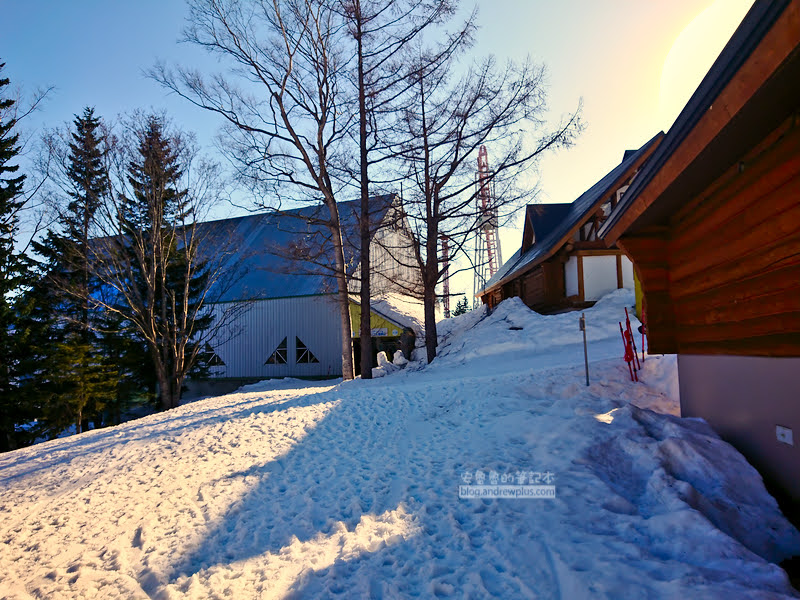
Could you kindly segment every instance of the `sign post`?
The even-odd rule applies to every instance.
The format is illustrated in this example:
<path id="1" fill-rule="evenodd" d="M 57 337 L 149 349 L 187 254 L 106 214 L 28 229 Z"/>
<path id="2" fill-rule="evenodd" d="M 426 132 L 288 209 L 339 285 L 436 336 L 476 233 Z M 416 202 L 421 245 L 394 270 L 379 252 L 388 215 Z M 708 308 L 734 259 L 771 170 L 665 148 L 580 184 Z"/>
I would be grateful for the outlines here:
<path id="1" fill-rule="evenodd" d="M 585 360 L 586 384 L 588 387 L 590 384 L 589 380 L 588 361 L 588 355 L 586 335 L 586 330 L 585 313 L 583 313 L 579 320 L 579 325 L 580 329 L 583 333 L 584 354 Z"/>

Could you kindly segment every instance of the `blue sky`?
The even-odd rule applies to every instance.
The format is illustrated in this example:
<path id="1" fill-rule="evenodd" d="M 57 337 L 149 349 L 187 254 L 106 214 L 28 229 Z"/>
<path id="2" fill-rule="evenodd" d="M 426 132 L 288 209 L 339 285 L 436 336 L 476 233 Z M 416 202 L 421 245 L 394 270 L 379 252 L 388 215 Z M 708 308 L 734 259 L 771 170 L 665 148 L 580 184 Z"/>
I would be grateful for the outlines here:
<path id="1" fill-rule="evenodd" d="M 142 74 L 160 58 L 175 62 L 197 64 L 208 60 L 204 53 L 188 45 L 177 43 L 186 11 L 182 0 L 108 0 L 80 0 L 58 1 L 28 0 L 3 0 L 2 14 L 7 26 L 0 48 L 0 57 L 6 64 L 6 75 L 30 92 L 39 87 L 56 86 L 42 109 L 27 126 L 54 126 L 70 120 L 86 106 L 94 106 L 99 115 L 111 119 L 121 113 L 136 109 L 166 109 L 181 127 L 196 131 L 207 144 L 217 125 L 200 111 L 174 97 L 168 97 L 160 86 Z"/>
<path id="2" fill-rule="evenodd" d="M 661 82 L 663 65 L 678 35 L 699 15 L 709 8 L 705 28 L 693 39 L 711 40 L 711 58 L 689 59 L 704 72 L 749 6 L 750 0 L 496 0 L 478 0 L 480 29 L 474 55 L 494 54 L 500 59 L 522 59 L 527 55 L 548 65 L 551 118 L 573 110 L 582 97 L 587 128 L 576 147 L 542 161 L 539 182 L 542 202 L 571 202 L 620 161 L 625 148 L 637 148 L 661 129 L 666 129 L 702 75 L 689 76 L 690 64 L 676 66 L 676 73 L 687 73 L 686 81 L 672 82 L 673 94 L 665 109 Z M 39 87 L 56 86 L 43 107 L 25 126 L 33 131 L 64 124 L 89 104 L 107 120 L 137 108 L 165 110 L 181 128 L 196 132 L 200 143 L 210 151 L 219 120 L 172 95 L 142 74 L 158 60 L 216 70 L 216 60 L 191 45 L 178 43 L 186 12 L 184 0 L 0 0 L 5 27 L 0 49 L 0 60 L 6 63 L 5 75 L 29 92 Z M 519 227 L 500 232 L 505 258 L 519 247 Z"/>

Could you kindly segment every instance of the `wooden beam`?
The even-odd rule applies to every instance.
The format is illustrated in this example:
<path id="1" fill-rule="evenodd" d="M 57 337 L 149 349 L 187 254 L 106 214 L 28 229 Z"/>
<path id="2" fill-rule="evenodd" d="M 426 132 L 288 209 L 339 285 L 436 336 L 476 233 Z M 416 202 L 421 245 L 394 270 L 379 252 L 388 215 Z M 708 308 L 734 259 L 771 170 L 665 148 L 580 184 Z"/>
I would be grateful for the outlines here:
<path id="1" fill-rule="evenodd" d="M 621 254 L 616 254 L 616 265 L 617 285 L 617 289 L 623 289 L 622 257 Z"/>
<path id="2" fill-rule="evenodd" d="M 719 355 L 759 356 L 768 357 L 797 357 L 797 333 L 778 333 L 741 339 L 723 344 L 715 341 L 709 342 L 682 342 L 680 352 L 688 354 Z"/>
<path id="3" fill-rule="evenodd" d="M 636 198 L 633 204 L 628 207 L 606 234 L 605 239 L 610 243 L 615 242 L 701 154 L 714 139 L 737 115 L 747 103 L 796 49 L 800 30 L 800 3 L 792 2 L 787 7 L 735 75 L 721 91 L 697 123 Z"/>
<path id="4" fill-rule="evenodd" d="M 594 244 L 591 242 L 585 242 L 580 245 L 576 244 L 575 249 L 572 253 L 572 256 L 612 256 L 621 254 L 620 250 L 616 248 L 609 249 L 605 247 L 601 249 L 593 245 L 587 247 L 585 244 Z"/>

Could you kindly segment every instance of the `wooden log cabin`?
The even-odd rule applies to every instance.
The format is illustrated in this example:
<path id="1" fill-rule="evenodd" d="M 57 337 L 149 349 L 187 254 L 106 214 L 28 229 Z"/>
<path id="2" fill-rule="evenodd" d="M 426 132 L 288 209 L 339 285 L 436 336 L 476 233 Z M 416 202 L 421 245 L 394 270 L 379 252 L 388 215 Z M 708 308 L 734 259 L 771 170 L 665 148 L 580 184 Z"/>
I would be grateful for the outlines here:
<path id="1" fill-rule="evenodd" d="M 795 507 L 800 499 L 800 0 L 756 2 L 659 146 L 599 233 L 608 245 L 620 247 L 634 263 L 643 289 L 651 353 L 678 353 L 682 416 L 705 418 L 723 438 L 734 444 Z"/>
<path id="2" fill-rule="evenodd" d="M 590 306 L 608 292 L 624 287 L 633 288 L 633 271 L 631 263 L 621 250 L 613 246 L 608 247 L 597 236 L 597 232 L 619 201 L 639 170 L 663 138 L 663 133 L 659 133 L 637 150 L 625 152 L 621 163 L 572 203 L 531 205 L 527 207 L 521 248 L 509 259 L 477 295 L 492 308 L 508 297 L 520 297 L 526 305 L 541 313 Z"/>

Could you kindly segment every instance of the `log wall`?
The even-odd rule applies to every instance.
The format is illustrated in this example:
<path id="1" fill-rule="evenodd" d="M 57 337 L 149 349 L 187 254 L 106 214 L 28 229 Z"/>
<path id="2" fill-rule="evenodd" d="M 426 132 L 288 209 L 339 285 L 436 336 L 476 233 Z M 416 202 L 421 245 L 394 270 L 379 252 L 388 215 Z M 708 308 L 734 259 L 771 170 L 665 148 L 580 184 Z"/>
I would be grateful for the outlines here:
<path id="1" fill-rule="evenodd" d="M 761 356 L 800 356 L 800 128 L 791 118 L 672 217 L 668 225 L 640 233 L 635 237 L 623 237 L 619 242 L 634 262 L 645 292 L 651 347 L 654 352 L 700 354 L 723 354 Z"/>

